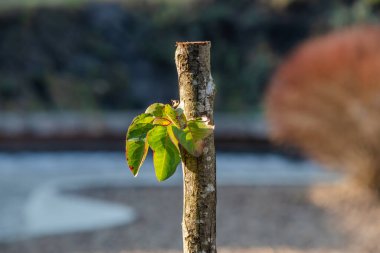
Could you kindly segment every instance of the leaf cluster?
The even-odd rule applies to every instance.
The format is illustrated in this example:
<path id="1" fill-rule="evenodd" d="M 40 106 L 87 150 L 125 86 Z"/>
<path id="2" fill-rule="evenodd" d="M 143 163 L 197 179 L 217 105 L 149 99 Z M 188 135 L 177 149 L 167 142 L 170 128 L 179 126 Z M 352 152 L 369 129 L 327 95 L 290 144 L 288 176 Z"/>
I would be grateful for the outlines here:
<path id="1" fill-rule="evenodd" d="M 156 176 L 159 181 L 163 181 L 173 175 L 181 159 L 180 150 L 182 146 L 187 152 L 196 157 L 202 154 L 203 148 L 203 140 L 213 132 L 214 126 L 209 124 L 209 120 L 202 118 L 191 120 L 187 120 L 181 107 L 176 106 L 174 107 L 168 104 L 154 103 L 147 108 L 145 112 L 135 117 L 128 129 L 126 140 L 126 156 L 129 168 L 135 177 L 138 173 L 144 161 L 148 152 L 149 146 L 153 152 L 153 160 Z"/>

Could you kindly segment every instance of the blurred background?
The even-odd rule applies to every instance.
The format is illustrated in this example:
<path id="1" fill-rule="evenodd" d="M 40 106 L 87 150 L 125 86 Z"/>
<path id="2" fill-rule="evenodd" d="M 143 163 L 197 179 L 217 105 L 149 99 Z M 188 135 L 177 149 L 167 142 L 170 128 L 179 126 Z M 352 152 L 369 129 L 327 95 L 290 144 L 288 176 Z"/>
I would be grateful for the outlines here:
<path id="1" fill-rule="evenodd" d="M 137 178 L 133 178 L 124 161 L 125 134 L 132 118 L 154 102 L 168 103 L 178 98 L 177 77 L 174 61 L 175 41 L 208 40 L 212 41 L 211 60 L 213 77 L 217 86 L 215 115 L 219 194 L 218 211 L 218 244 L 222 252 L 340 252 L 349 248 L 357 252 L 377 252 L 376 238 L 379 234 L 376 229 L 359 238 L 356 230 L 363 232 L 379 214 L 372 207 L 369 222 L 362 221 L 362 202 L 353 208 L 344 199 L 332 206 L 326 203 L 334 202 L 339 194 L 330 188 L 342 178 L 339 173 L 323 169 L 305 158 L 296 148 L 272 146 L 268 136 L 268 128 L 264 115 L 263 98 L 272 75 L 288 54 L 302 42 L 310 38 L 356 24 L 379 22 L 380 0 L 321 0 L 242 0 L 238 1 L 224 0 L 93 0 L 2 0 L 0 4 L 0 253 L 37 253 L 170 252 L 179 252 L 182 244 L 180 227 L 182 207 L 181 170 L 166 182 L 158 184 L 155 178 L 151 158 L 146 162 Z M 357 224 L 335 219 L 346 203 L 358 218 Z"/>

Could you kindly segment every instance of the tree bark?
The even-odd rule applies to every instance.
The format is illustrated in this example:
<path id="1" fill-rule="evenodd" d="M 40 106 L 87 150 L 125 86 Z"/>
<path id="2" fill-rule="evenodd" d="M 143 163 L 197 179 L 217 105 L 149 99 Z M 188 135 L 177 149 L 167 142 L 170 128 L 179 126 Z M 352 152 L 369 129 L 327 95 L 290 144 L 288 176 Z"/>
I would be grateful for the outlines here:
<path id="1" fill-rule="evenodd" d="M 183 218 L 182 222 L 183 242 L 184 253 L 212 253 L 217 252 L 216 247 L 216 164 L 215 157 L 214 136 L 213 134 L 204 140 L 204 148 L 201 156 L 195 157 L 181 149 L 182 165 L 183 169 L 184 191 Z M 211 76 L 210 65 L 210 51 L 211 43 L 207 41 L 203 42 L 177 42 L 176 46 L 175 59 L 178 74 L 180 101 L 184 103 L 184 112 L 187 119 L 193 119 L 199 117 L 205 116 L 209 119 L 211 124 L 213 124 L 213 112 L 215 92 L 215 86 Z"/>

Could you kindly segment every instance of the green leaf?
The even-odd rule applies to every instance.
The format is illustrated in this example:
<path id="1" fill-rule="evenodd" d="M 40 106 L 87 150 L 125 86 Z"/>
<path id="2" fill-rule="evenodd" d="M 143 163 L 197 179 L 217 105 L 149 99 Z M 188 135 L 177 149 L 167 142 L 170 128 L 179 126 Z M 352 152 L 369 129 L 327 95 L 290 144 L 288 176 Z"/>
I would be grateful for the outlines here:
<path id="1" fill-rule="evenodd" d="M 209 123 L 209 122 L 202 119 L 198 119 L 194 120 L 189 120 L 187 124 L 187 126 L 192 134 L 194 140 L 196 141 L 201 140 L 207 137 L 213 133 L 214 127 L 215 126 L 207 124 Z"/>
<path id="2" fill-rule="evenodd" d="M 149 131 L 148 136 L 148 142 L 153 151 L 153 159 L 155 170 L 156 176 L 159 181 L 163 181 L 172 176 L 176 169 L 180 161 L 180 158 L 178 150 L 170 139 L 167 127 L 161 126 L 156 126 L 151 130 Z"/>
<path id="3" fill-rule="evenodd" d="M 143 113 L 139 115 L 134 118 L 131 124 L 132 125 L 137 124 L 150 123 L 152 122 L 154 118 L 151 114 L 147 113 Z"/>
<path id="4" fill-rule="evenodd" d="M 203 147 L 203 141 L 201 140 L 195 141 L 192 134 L 187 126 L 185 129 L 181 129 L 174 126 L 172 126 L 170 127 L 174 135 L 178 141 L 181 145 L 183 147 L 191 154 L 194 156 L 198 157 L 202 153 Z"/>
<path id="5" fill-rule="evenodd" d="M 127 142 L 128 140 L 137 139 L 145 139 L 146 135 L 147 135 L 148 131 L 152 129 L 154 125 L 150 123 L 143 123 L 141 124 L 134 124 L 130 126 L 128 131 L 127 134 Z"/>
<path id="6" fill-rule="evenodd" d="M 153 122 L 154 118 L 151 114 L 143 113 L 134 118 L 128 130 L 127 135 L 127 141 L 131 139 L 141 139 L 146 137 L 148 131 L 153 128 Z"/>
<path id="7" fill-rule="evenodd" d="M 178 115 L 176 111 L 173 107 L 168 104 L 166 104 L 164 110 L 164 116 L 172 122 L 175 126 L 180 127 L 180 123 L 178 119 Z"/>
<path id="8" fill-rule="evenodd" d="M 148 147 L 149 147 L 146 141 L 147 140 L 140 140 L 134 139 L 126 142 L 126 156 L 128 164 L 129 167 L 134 176 L 137 176 L 138 172 L 146 157 L 148 151 Z"/>
<path id="9" fill-rule="evenodd" d="M 164 113 L 164 111 L 165 105 L 161 103 L 155 103 L 151 105 L 146 109 L 145 113 L 147 113 L 151 114 L 156 117 L 163 117 Z"/>
<path id="10" fill-rule="evenodd" d="M 171 124 L 171 121 L 167 120 L 169 119 L 163 118 L 155 118 L 153 122 L 154 126 L 155 125 L 167 126 Z"/>
<path id="11" fill-rule="evenodd" d="M 172 126 L 168 126 L 167 128 L 169 136 L 169 137 L 178 150 L 179 152 L 179 148 L 178 143 L 179 143 L 177 138 L 174 134 L 173 132 L 173 128 Z"/>
<path id="12" fill-rule="evenodd" d="M 148 132 L 152 129 L 154 125 L 152 124 L 153 118 L 150 114 L 145 113 L 136 117 L 132 122 L 129 128 L 127 133 L 126 144 L 126 158 L 130 169 L 134 176 L 137 176 L 138 172 L 146 157 L 148 150 L 148 146 L 146 138 Z"/>
<path id="13" fill-rule="evenodd" d="M 171 126 L 171 130 L 178 141 L 188 152 L 194 156 L 200 156 L 203 150 L 203 139 L 212 134 L 214 127 L 208 124 L 208 121 L 201 119 L 197 119 L 195 120 L 190 120 L 187 124 L 186 128 L 182 129 L 178 128 L 174 126 Z"/>
<path id="14" fill-rule="evenodd" d="M 202 119 L 198 119 L 187 121 L 183 109 L 183 103 L 176 102 L 174 107 L 160 103 L 155 103 L 148 107 L 145 113 L 137 116 L 132 122 L 127 132 L 126 145 L 126 156 L 128 163 L 133 175 L 137 175 L 141 166 L 145 159 L 150 145 L 153 151 L 153 160 L 157 179 L 161 181 L 165 180 L 171 176 L 175 171 L 180 161 L 179 144 L 193 156 L 199 156 L 203 150 L 203 139 L 213 133 L 214 126 L 210 125 L 208 120 Z"/>

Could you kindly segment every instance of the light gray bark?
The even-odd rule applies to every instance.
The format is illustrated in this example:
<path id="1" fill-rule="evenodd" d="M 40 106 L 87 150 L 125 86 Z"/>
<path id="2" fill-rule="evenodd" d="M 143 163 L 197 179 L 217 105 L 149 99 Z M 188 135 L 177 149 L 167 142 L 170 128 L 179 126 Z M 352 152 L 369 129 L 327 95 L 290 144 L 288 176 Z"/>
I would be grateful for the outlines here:
<path id="1" fill-rule="evenodd" d="M 214 139 L 213 134 L 205 139 L 203 152 L 200 157 L 195 157 L 188 153 L 182 148 L 181 152 L 184 180 L 184 198 L 182 228 L 183 234 L 183 247 L 185 253 L 212 253 L 216 252 L 216 169 Z M 178 74 L 180 101 L 184 103 L 184 112 L 188 120 L 199 117 L 206 116 L 213 125 L 213 112 L 215 92 L 215 86 L 211 76 L 210 65 L 210 53 L 211 43 L 207 41 L 203 42 L 181 42 L 176 44 L 175 60 Z"/>

